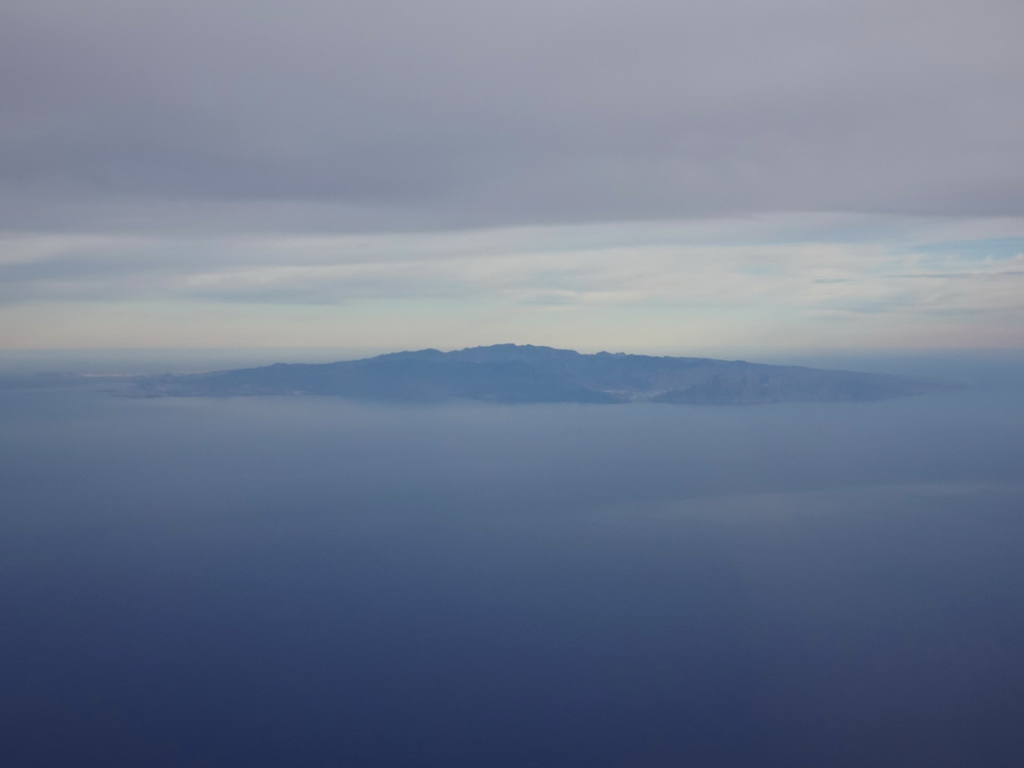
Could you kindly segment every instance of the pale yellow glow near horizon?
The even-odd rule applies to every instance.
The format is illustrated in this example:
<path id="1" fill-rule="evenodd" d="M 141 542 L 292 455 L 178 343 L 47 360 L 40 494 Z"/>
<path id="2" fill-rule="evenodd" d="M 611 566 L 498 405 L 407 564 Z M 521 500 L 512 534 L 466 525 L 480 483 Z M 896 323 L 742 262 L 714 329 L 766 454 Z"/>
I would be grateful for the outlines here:
<path id="1" fill-rule="evenodd" d="M 388 301 L 381 300 L 339 305 L 294 306 L 186 303 L 66 303 L 17 305 L 0 308 L 0 327 L 7 329 L 0 340 L 0 349 L 120 349 L 295 348 L 412 349 L 430 347 L 449 349 L 508 342 L 527 343 L 592 351 L 623 351 L 740 348 L 876 349 L 897 348 L 1024 348 L 1024 329 L 1009 316 L 1005 324 L 973 323 L 963 318 L 910 317 L 894 327 L 888 316 L 790 312 L 764 313 L 661 306 L 541 307 L 419 300 Z"/>

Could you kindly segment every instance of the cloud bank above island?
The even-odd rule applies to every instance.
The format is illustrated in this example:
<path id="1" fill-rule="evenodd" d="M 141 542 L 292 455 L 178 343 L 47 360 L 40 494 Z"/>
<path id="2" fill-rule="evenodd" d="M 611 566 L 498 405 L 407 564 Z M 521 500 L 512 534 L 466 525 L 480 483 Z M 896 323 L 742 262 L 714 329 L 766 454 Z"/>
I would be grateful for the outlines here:
<path id="1" fill-rule="evenodd" d="M 746 343 L 786 335 L 794 344 L 1024 346 L 1021 268 L 1024 238 L 1024 101 L 1020 97 L 1024 8 L 1015 2 L 698 2 L 353 3 L 129 2 L 124 1 L 6 3 L 0 16 L 0 318 L 9 329 L 5 346 L 102 346 L 283 344 L 460 345 L 508 340 L 592 348 L 603 335 L 616 347 Z"/>

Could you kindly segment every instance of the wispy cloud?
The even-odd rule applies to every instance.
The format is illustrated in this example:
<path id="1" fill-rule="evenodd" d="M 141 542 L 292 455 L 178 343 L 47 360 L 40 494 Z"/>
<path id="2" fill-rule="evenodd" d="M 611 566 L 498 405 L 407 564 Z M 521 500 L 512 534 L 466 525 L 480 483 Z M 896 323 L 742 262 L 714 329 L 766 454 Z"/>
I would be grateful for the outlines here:
<path id="1" fill-rule="evenodd" d="M 250 238 L 59 238 L 22 236 L 0 267 L 0 302 L 12 306 L 46 302 L 90 302 L 97 305 L 141 301 L 185 306 L 232 304 L 257 313 L 259 307 L 347 307 L 395 307 L 397 302 L 431 302 L 435 312 L 455 312 L 483 304 L 512 313 L 553 312 L 592 317 L 595 312 L 608 312 L 607 324 L 623 313 L 643 313 L 707 323 L 710 334 L 728 313 L 764 328 L 811 324 L 831 316 L 853 331 L 868 316 L 887 319 L 893 333 L 932 317 L 989 317 L 1002 328 L 1010 317 L 1024 319 L 1024 255 L 1008 249 L 979 259 L 975 240 L 950 241 L 949 248 L 937 248 L 928 221 L 874 221 L 882 239 L 823 239 L 822 223 L 811 216 L 798 227 L 792 217 L 774 221 L 761 219 L 650 226 L 643 237 L 636 237 L 637 225 L 625 225 L 626 234 L 611 226 L 483 230 L 451 234 Z M 993 228 L 1003 233 L 1013 228 L 1005 220 Z M 976 230 L 975 223 L 965 222 L 964 230 Z"/>

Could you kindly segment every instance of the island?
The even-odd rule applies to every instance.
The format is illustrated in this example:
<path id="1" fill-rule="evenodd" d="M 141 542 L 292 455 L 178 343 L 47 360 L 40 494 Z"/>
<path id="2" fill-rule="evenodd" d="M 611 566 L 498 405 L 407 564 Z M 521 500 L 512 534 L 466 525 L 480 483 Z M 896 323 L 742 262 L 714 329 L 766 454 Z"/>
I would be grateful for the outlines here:
<path id="1" fill-rule="evenodd" d="M 699 358 L 601 352 L 593 354 L 533 345 L 499 344 L 445 352 L 434 349 L 402 352 L 326 364 L 286 364 L 194 374 L 136 377 L 128 394 L 137 397 L 335 396 L 348 398 L 397 402 L 435 402 L 459 399 L 508 403 L 590 403 L 755 404 L 762 403 L 867 401 L 923 394 L 947 387 L 943 383 L 891 375 Z"/>

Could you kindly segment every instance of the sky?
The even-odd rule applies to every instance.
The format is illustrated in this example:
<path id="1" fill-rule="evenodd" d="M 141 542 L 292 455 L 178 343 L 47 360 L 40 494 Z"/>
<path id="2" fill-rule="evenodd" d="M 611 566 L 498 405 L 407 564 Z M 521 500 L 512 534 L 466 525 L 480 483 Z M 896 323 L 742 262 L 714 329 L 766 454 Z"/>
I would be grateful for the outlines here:
<path id="1" fill-rule="evenodd" d="M 628 351 L 733 348 L 1024 348 L 1024 5 L 1017 0 L 668 0 L 348 1 L 165 0 L 7 0 L 0 9 L 0 349 L 261 347 L 440 348 L 507 342 Z"/>

